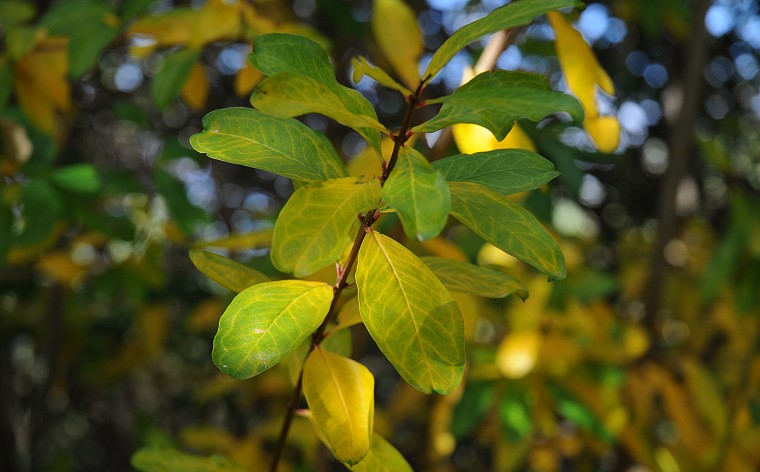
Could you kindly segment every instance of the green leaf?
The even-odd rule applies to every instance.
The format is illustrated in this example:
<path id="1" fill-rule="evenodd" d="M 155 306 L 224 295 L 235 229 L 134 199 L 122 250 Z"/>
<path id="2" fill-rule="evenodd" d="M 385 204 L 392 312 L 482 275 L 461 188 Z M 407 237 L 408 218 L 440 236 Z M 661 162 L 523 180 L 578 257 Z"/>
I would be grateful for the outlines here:
<path id="1" fill-rule="evenodd" d="M 544 77 L 522 72 L 497 71 L 482 73 L 456 90 L 453 94 L 437 99 L 427 101 L 427 103 L 443 103 L 439 113 L 432 119 L 411 129 L 415 132 L 432 132 L 457 123 L 470 123 L 482 126 L 492 132 L 497 140 L 502 141 L 518 119 L 525 118 L 536 122 L 553 113 L 560 111 L 567 111 L 577 123 L 583 121 L 584 111 L 579 102 L 570 95 L 548 90 L 548 83 Z"/>
<path id="2" fill-rule="evenodd" d="M 351 470 L 357 472 L 412 472 L 412 469 L 401 453 L 390 443 L 377 433 L 373 433 L 371 445 L 369 452 L 361 462 L 352 466 L 346 466 Z"/>
<path id="3" fill-rule="evenodd" d="M 421 240 L 431 239 L 439 234 L 447 222 L 448 213 L 450 209 L 450 197 L 445 178 L 431 166 L 429 162 L 418 152 L 411 148 L 403 147 L 399 155 L 397 163 L 382 190 L 383 199 L 388 202 L 390 206 L 396 209 L 407 236 Z"/>
<path id="4" fill-rule="evenodd" d="M 35 179 L 23 188 L 21 199 L 23 205 L 22 220 L 23 224 L 20 234 L 16 234 L 14 238 L 14 246 L 29 246 L 42 241 L 51 234 L 63 209 L 63 199 L 58 191 L 51 186 L 48 181 L 41 179 Z"/>
<path id="5" fill-rule="evenodd" d="M 118 36 L 120 20 L 108 6 L 106 2 L 94 0 L 69 0 L 55 4 L 40 21 L 40 25 L 46 28 L 52 34 L 69 36 L 68 50 L 69 72 L 72 78 L 78 78 L 86 72 L 91 69 L 104 49 Z"/>
<path id="6" fill-rule="evenodd" d="M 158 107 L 162 109 L 166 107 L 172 100 L 178 96 L 183 86 L 187 80 L 192 69 L 200 57 L 201 50 L 194 48 L 188 48 L 166 55 L 163 63 L 157 73 L 151 85 L 151 91 L 154 99 Z"/>
<path id="7" fill-rule="evenodd" d="M 521 149 L 500 149 L 491 151 L 472 154 L 459 154 L 433 162 L 433 167 L 444 175 L 448 182 L 472 182 L 484 185 L 500 194 L 505 195 L 536 189 L 559 175 L 552 162 L 533 152 Z"/>
<path id="8" fill-rule="evenodd" d="M 407 88 L 393 79 L 382 69 L 374 65 L 370 64 L 368 60 L 362 56 L 354 56 L 351 61 L 353 72 L 352 78 L 353 82 L 358 84 L 361 79 L 365 75 L 373 79 L 382 85 L 390 89 L 399 91 L 405 97 L 411 96 L 412 92 Z"/>
<path id="9" fill-rule="evenodd" d="M 13 70 L 8 56 L 5 55 L 0 58 L 0 110 L 4 110 L 8 101 L 10 94 L 13 89 L 12 83 L 13 75 Z"/>
<path id="10" fill-rule="evenodd" d="M 95 193 L 100 189 L 101 185 L 100 179 L 94 166 L 87 164 L 76 164 L 58 168 L 50 174 L 51 181 L 59 187 L 68 190 L 80 193 Z"/>
<path id="11" fill-rule="evenodd" d="M 358 229 L 358 213 L 367 211 L 377 206 L 380 199 L 380 183 L 375 179 L 362 183 L 355 176 L 321 182 L 315 182 L 298 189 L 290 198 L 278 217 L 274 231 L 271 256 L 274 267 L 283 272 L 291 272 L 298 277 L 306 276 L 339 259 L 348 241 L 350 234 Z"/>
<path id="12" fill-rule="evenodd" d="M 138 470 L 145 472 L 243 472 L 246 470 L 225 456 L 217 455 L 206 457 L 191 455 L 166 446 L 151 446 L 139 450 L 131 457 L 131 464 Z"/>
<path id="13" fill-rule="evenodd" d="M 424 393 L 446 394 L 452 392 L 461 382 L 464 365 L 464 330 L 462 316 L 456 303 L 447 290 L 425 264 L 405 247 L 387 236 L 372 231 L 365 238 L 359 252 L 356 279 L 361 316 L 368 330 L 380 349 L 407 382 Z"/>
<path id="14" fill-rule="evenodd" d="M 451 432 L 458 441 L 470 435 L 481 422 L 489 411 L 493 401 L 495 387 L 496 383 L 491 381 L 479 381 L 469 380 L 466 385 L 461 397 L 454 409 L 451 422 Z"/>
<path id="15" fill-rule="evenodd" d="M 17 25 L 33 18 L 35 14 L 35 10 L 34 5 L 27 1 L 9 0 L 0 1 L 0 23 L 5 31 L 12 29 Z"/>
<path id="16" fill-rule="evenodd" d="M 464 262 L 433 256 L 426 256 L 420 258 L 440 280 L 447 289 L 458 292 L 467 293 L 490 298 L 501 298 L 506 297 L 514 293 L 524 301 L 528 298 L 528 291 L 521 286 L 518 280 L 505 273 L 481 267 Z"/>
<path id="17" fill-rule="evenodd" d="M 344 125 L 359 131 L 363 128 L 372 128 L 390 134 L 388 130 L 374 118 L 364 114 L 358 114 L 350 111 L 337 95 L 331 89 L 314 79 L 300 74 L 289 72 L 282 72 L 262 80 L 257 86 L 251 97 L 251 104 L 256 108 L 270 115 L 280 117 L 292 117 L 299 116 L 309 113 L 318 113 L 329 117 Z"/>
<path id="18" fill-rule="evenodd" d="M 302 36 L 277 33 L 272 33 L 257 37 L 253 46 L 253 53 L 249 56 L 251 64 L 267 76 L 272 76 L 280 73 L 287 72 L 303 75 L 317 81 L 336 94 L 348 110 L 354 114 L 363 115 L 377 121 L 377 116 L 371 103 L 357 91 L 343 86 L 337 82 L 333 68 L 325 51 L 319 44 Z M 380 140 L 380 132 L 373 128 L 360 128 L 356 131 L 365 138 L 378 155 L 381 155 Z"/>
<path id="19" fill-rule="evenodd" d="M 441 45 L 435 53 L 422 76 L 424 80 L 432 79 L 456 54 L 460 50 L 477 39 L 500 30 L 509 29 L 529 24 L 538 16 L 552 10 L 572 6 L 581 7 L 583 3 L 576 0 L 532 0 L 528 1 L 515 1 L 494 10 L 489 14 L 481 19 L 468 24 L 458 30 Z"/>
<path id="20" fill-rule="evenodd" d="M 312 130 L 295 119 L 273 117 L 253 109 L 233 107 L 214 111 L 206 115 L 203 120 L 204 131 L 191 137 L 190 142 L 194 149 L 216 159 L 232 163 L 266 170 L 295 180 L 319 181 L 346 176 L 346 170 L 336 153 L 324 136 Z"/>
<path id="21" fill-rule="evenodd" d="M 227 257 L 211 252 L 198 249 L 190 249 L 189 256 L 192 262 L 198 270 L 215 282 L 230 290 L 238 293 L 253 285 L 269 281 L 269 278 L 254 269 L 250 268 Z"/>
<path id="22" fill-rule="evenodd" d="M 559 280 L 566 277 L 566 271 L 564 257 L 557 243 L 532 214 L 508 198 L 500 195 L 481 185 L 468 182 L 450 182 L 450 186 L 452 205 L 451 214 L 491 244 L 534 267 L 549 276 L 550 280 Z"/>
<path id="23" fill-rule="evenodd" d="M 374 417 L 374 377 L 366 367 L 357 362 L 317 347 L 311 353 L 304 364 L 303 377 L 303 392 L 316 424 L 323 434 L 330 448 L 337 459 L 348 464 L 356 464 L 366 456 L 370 448 Z"/>
<path id="24" fill-rule="evenodd" d="M 221 317 L 218 331 L 214 339 L 212 357 L 215 364 L 228 375 L 241 379 L 253 377 L 279 363 L 305 339 L 317 329 L 326 316 L 333 298 L 332 286 L 323 283 L 293 280 L 260 283 L 248 288 L 236 296 Z"/>

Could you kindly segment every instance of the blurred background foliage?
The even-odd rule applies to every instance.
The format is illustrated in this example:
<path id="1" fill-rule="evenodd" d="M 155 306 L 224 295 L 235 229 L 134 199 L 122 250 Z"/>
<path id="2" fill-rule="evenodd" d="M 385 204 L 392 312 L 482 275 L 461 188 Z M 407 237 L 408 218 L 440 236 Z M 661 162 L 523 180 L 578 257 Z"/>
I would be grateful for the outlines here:
<path id="1" fill-rule="evenodd" d="M 260 77 L 245 59 L 255 36 L 275 31 L 305 34 L 330 49 L 339 81 L 351 85 L 351 57 L 362 54 L 387 67 L 371 33 L 371 0 L 222 1 L 120 0 L 0 1 L 0 414 L 0 470 L 74 471 L 130 470 L 130 455 L 143 446 L 162 446 L 167 456 L 223 454 L 250 471 L 265 465 L 292 389 L 286 363 L 250 381 L 235 381 L 219 373 L 210 361 L 211 341 L 220 314 L 234 294 L 197 273 L 186 254 L 198 246 L 229 255 L 276 279 L 267 251 L 273 221 L 292 188 L 290 182 L 262 171 L 232 166 L 197 155 L 187 144 L 205 112 L 225 106 L 247 106 L 247 96 Z M 621 143 L 613 154 L 597 154 L 585 132 L 556 117 L 537 124 L 521 123 L 541 153 L 552 160 L 563 175 L 549 186 L 523 196 L 525 203 L 557 232 L 568 261 L 568 280 L 551 283 L 458 225 L 450 225 L 443 238 L 413 245 L 419 253 L 472 261 L 509 271 L 530 290 L 529 300 L 493 301 L 457 294 L 467 324 L 468 372 L 460 391 L 447 397 L 424 396 L 401 381 L 362 328 L 353 328 L 353 352 L 377 377 L 376 427 L 419 470 L 756 471 L 760 466 L 760 217 L 760 63 L 760 11 L 750 0 L 612 0 L 592 3 L 572 17 L 615 83 L 617 96 L 599 96 L 601 112 L 616 115 L 622 127 Z M 412 0 L 427 52 L 422 61 L 453 31 L 500 5 L 502 1 Z M 557 89 L 565 88 L 548 24 L 542 21 L 512 38 L 496 66 L 545 73 Z M 283 470 L 343 470 L 316 439 L 306 418 L 295 420 Z M 359 136 L 320 116 L 305 116 L 304 122 L 326 134 L 345 158 L 360 164 L 364 144 Z M 399 125 L 403 98 L 365 78 L 355 86 L 377 106 L 380 120 L 391 127 Z M 459 53 L 432 86 L 432 94 L 446 94 L 459 85 L 464 67 L 475 63 L 486 41 Z M 457 151 L 446 131 L 427 138 L 434 156 Z"/>

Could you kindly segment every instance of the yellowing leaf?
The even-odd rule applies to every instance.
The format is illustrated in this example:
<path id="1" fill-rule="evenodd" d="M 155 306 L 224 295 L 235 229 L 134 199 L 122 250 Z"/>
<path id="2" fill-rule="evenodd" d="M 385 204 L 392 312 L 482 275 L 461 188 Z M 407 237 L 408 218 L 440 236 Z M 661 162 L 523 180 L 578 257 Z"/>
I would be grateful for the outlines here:
<path id="1" fill-rule="evenodd" d="M 301 75 L 315 80 L 324 86 L 337 96 L 348 111 L 357 115 L 363 115 L 375 121 L 377 116 L 373 106 L 359 91 L 341 85 L 335 78 L 335 73 L 325 50 L 317 43 L 302 36 L 286 34 L 268 34 L 256 38 L 250 58 L 252 65 L 269 77 L 282 73 L 289 73 Z M 370 143 L 370 146 L 380 155 L 380 132 L 374 127 L 362 127 L 355 130 Z"/>
<path id="2" fill-rule="evenodd" d="M 375 0 L 372 18 L 372 30 L 379 46 L 404 84 L 411 89 L 415 89 L 419 82 L 418 61 L 423 51 L 422 34 L 419 29 L 414 11 L 401 0 Z"/>
<path id="3" fill-rule="evenodd" d="M 521 378 L 528 374 L 533 369 L 537 362 L 541 338 L 540 334 L 534 331 L 526 331 L 508 334 L 502 341 L 497 351 L 496 358 L 496 362 L 499 369 L 505 377 L 513 379 Z"/>
<path id="4" fill-rule="evenodd" d="M 211 0 L 201 9 L 178 8 L 163 14 L 142 18 L 131 25 L 127 31 L 127 35 L 149 37 L 161 46 L 176 45 L 184 45 L 192 47 L 200 47 L 215 41 L 236 39 L 240 36 L 242 23 L 241 12 L 241 2 L 226 2 L 222 0 Z"/>
<path id="5" fill-rule="evenodd" d="M 441 45 L 435 53 L 422 76 L 425 80 L 429 80 L 436 76 L 440 71 L 456 54 L 460 50 L 469 44 L 482 37 L 495 32 L 529 24 L 538 16 L 549 11 L 569 6 L 579 6 L 583 4 L 575 0 L 531 0 L 512 2 L 494 10 L 489 14 L 482 18 L 466 25 L 458 30 Z"/>
<path id="6" fill-rule="evenodd" d="M 354 56 L 351 62 L 353 69 L 352 81 L 358 84 L 364 75 L 372 78 L 380 84 L 388 88 L 399 91 L 403 96 L 408 97 L 413 93 L 407 88 L 397 82 L 392 78 L 382 69 L 369 63 L 365 57 L 361 56 Z"/>
<path id="7" fill-rule="evenodd" d="M 529 150 L 535 152 L 536 148 L 532 141 L 517 123 L 513 127 L 503 140 L 498 141 L 488 129 L 478 125 L 467 123 L 461 123 L 453 126 L 452 130 L 455 142 L 460 151 L 465 154 L 472 154 L 491 150 L 516 148 Z"/>
<path id="8" fill-rule="evenodd" d="M 232 107 L 213 111 L 203 118 L 203 132 L 191 136 L 190 142 L 194 149 L 213 158 L 236 164 L 263 169 L 292 179 L 310 181 L 318 181 L 345 176 L 345 168 L 330 143 L 325 137 L 292 118 L 279 118 L 266 115 L 259 111 L 240 107 Z"/>
<path id="9" fill-rule="evenodd" d="M 245 66 L 238 71 L 235 77 L 234 91 L 237 96 L 242 97 L 249 95 L 256 85 L 264 76 L 263 74 L 247 62 L 246 62 Z"/>
<path id="10" fill-rule="evenodd" d="M 449 290 L 493 298 L 501 298 L 515 293 L 523 300 L 527 299 L 528 293 L 516 279 L 502 272 L 485 268 L 462 262 L 439 257 L 422 257 L 421 259 L 433 272 Z"/>
<path id="11" fill-rule="evenodd" d="M 356 113 L 349 110 L 338 95 L 325 85 L 315 79 L 301 74 L 290 72 L 282 72 L 264 79 L 259 83 L 251 97 L 251 104 L 256 108 L 272 116 L 285 117 L 292 117 L 299 116 L 309 113 L 318 113 L 329 117 L 344 125 L 352 128 L 359 132 L 364 128 L 376 129 L 386 134 L 391 134 L 376 118 L 363 113 Z"/>
<path id="12" fill-rule="evenodd" d="M 311 352 L 304 365 L 303 376 L 303 391 L 315 422 L 324 435 L 330 448 L 337 459 L 348 464 L 356 464 L 366 456 L 370 448 L 374 417 L 374 378 L 367 368 L 357 362 L 318 347 Z"/>
<path id="13" fill-rule="evenodd" d="M 377 179 L 365 183 L 358 181 L 354 176 L 322 182 L 315 182 L 298 189 L 290 198 L 281 212 L 276 222 L 272 243 L 272 263 L 282 272 L 291 272 L 298 277 L 306 276 L 331 263 L 337 262 L 344 250 L 349 233 L 359 226 L 358 213 L 368 211 L 376 206 L 380 199 L 380 185 Z"/>
<path id="14" fill-rule="evenodd" d="M 447 290 L 430 270 L 412 253 L 402 245 L 387 236 L 372 231 L 364 240 L 359 253 L 356 275 L 361 316 L 368 330 L 381 350 L 407 382 L 422 392 L 444 394 L 452 392 L 459 384 L 463 376 L 464 358 L 464 337 L 462 316 L 456 303 Z"/>
<path id="15" fill-rule="evenodd" d="M 230 376 L 243 379 L 253 377 L 277 364 L 319 327 L 328 312 L 333 296 L 332 287 L 325 283 L 291 280 L 257 284 L 238 294 L 225 311 L 220 320 L 219 329 L 214 339 L 212 357 L 218 368 Z"/>
<path id="16" fill-rule="evenodd" d="M 189 255 L 190 259 L 197 268 L 212 280 L 229 289 L 238 293 L 255 284 L 269 281 L 269 278 L 254 269 L 250 268 L 224 256 L 214 253 L 197 249 L 191 249 Z"/>
<path id="17" fill-rule="evenodd" d="M 565 278 L 567 274 L 563 255 L 559 246 L 537 219 L 521 206 L 483 186 L 469 182 L 450 182 L 452 205 L 451 214 L 491 244 L 540 270 L 552 279 L 557 280 Z"/>
<path id="18" fill-rule="evenodd" d="M 207 99 L 209 91 L 209 80 L 201 63 L 196 63 L 191 70 L 180 92 L 181 98 L 194 110 L 199 111 L 203 109 Z"/>
<path id="19" fill-rule="evenodd" d="M 426 240 L 437 236 L 443 229 L 447 221 L 450 208 L 450 199 L 449 190 L 445 179 L 441 173 L 436 171 L 420 153 L 409 147 L 404 147 L 401 151 L 396 165 L 382 190 L 382 196 L 398 213 L 407 236 L 421 240 Z"/>
<path id="20" fill-rule="evenodd" d="M 165 472 L 169 471 L 200 472 L 241 472 L 245 470 L 232 460 L 224 456 L 216 455 L 205 457 L 187 454 L 173 448 L 153 446 L 141 449 L 134 454 L 131 459 L 131 465 L 142 472 Z"/>
<path id="21" fill-rule="evenodd" d="M 24 112 L 34 125 L 46 133 L 51 134 L 55 131 L 59 115 L 65 115 L 71 109 L 71 93 L 68 79 L 67 38 L 47 38 L 42 41 L 30 52 L 15 63 L 14 86 L 19 104 Z"/>
<path id="22" fill-rule="evenodd" d="M 615 150 L 619 141 L 620 128 L 616 118 L 612 116 L 606 117 L 600 117 L 596 102 L 596 84 L 609 94 L 615 94 L 614 86 L 611 79 L 599 64 L 593 52 L 580 33 L 573 28 L 564 18 L 562 14 L 557 12 L 548 12 L 547 16 L 555 32 L 556 38 L 555 44 L 559 61 L 563 71 L 568 88 L 578 97 L 587 115 L 583 125 L 600 151 L 605 152 L 611 152 Z"/>
<path id="23" fill-rule="evenodd" d="M 363 460 L 357 464 L 348 468 L 356 472 L 412 472 L 412 468 L 398 450 L 390 443 L 377 433 L 373 433 L 371 445 L 369 452 Z"/>

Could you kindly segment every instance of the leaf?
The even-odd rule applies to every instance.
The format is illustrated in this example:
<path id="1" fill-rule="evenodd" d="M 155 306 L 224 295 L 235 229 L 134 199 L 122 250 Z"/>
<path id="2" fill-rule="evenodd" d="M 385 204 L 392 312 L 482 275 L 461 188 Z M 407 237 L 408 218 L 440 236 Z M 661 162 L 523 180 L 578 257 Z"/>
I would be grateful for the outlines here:
<path id="1" fill-rule="evenodd" d="M 19 24 L 21 24 L 33 18 L 35 14 L 35 10 L 34 5 L 28 3 L 30 2 L 16 0 L 6 0 L 0 3 L 0 17 L 3 28 L 6 32 Z"/>
<path id="2" fill-rule="evenodd" d="M 51 35 L 67 35 L 69 39 L 68 51 L 69 65 L 69 72 L 72 78 L 78 78 L 93 67 L 103 50 L 118 36 L 120 20 L 108 6 L 105 2 L 94 0 L 69 0 L 54 5 L 44 16 L 40 21 L 40 26 L 46 28 Z"/>
<path id="3" fill-rule="evenodd" d="M 427 160 L 418 152 L 411 148 L 404 147 L 401 151 L 396 165 L 382 190 L 382 196 L 391 206 L 397 210 L 407 236 L 421 240 L 431 239 L 439 234 L 447 222 L 448 213 L 450 209 L 450 199 L 448 187 L 443 176 L 433 168 Z"/>
<path id="4" fill-rule="evenodd" d="M 59 115 L 66 115 L 71 107 L 71 87 L 68 79 L 67 42 L 65 38 L 55 37 L 43 40 L 30 52 L 14 63 L 14 87 L 17 101 L 24 113 L 34 125 L 47 134 L 51 134 L 55 131 Z"/>
<path id="5" fill-rule="evenodd" d="M 418 61 L 424 49 L 422 34 L 419 29 L 414 11 L 405 3 L 401 0 L 375 0 L 371 22 L 373 33 L 379 46 L 402 81 L 410 88 L 416 88 L 419 82 Z"/>
<path id="6" fill-rule="evenodd" d="M 206 115 L 203 120 L 204 131 L 191 137 L 190 142 L 194 149 L 215 159 L 265 170 L 296 180 L 319 181 L 346 176 L 346 171 L 339 158 L 327 140 L 321 135 L 294 119 L 273 117 L 252 109 L 234 107 L 214 111 Z"/>
<path id="7" fill-rule="evenodd" d="M 253 52 L 250 58 L 251 63 L 265 75 L 270 76 L 285 72 L 289 72 L 306 76 L 317 81 L 336 94 L 350 112 L 355 114 L 364 115 L 376 121 L 377 116 L 371 103 L 357 91 L 343 86 L 337 82 L 333 68 L 325 51 L 319 44 L 303 36 L 275 33 L 257 37 L 253 46 Z M 373 149 L 380 155 L 380 134 L 378 130 L 373 128 L 361 128 L 356 131 L 364 137 Z"/>
<path id="8" fill-rule="evenodd" d="M 524 301 L 528 298 L 528 291 L 521 286 L 518 280 L 502 272 L 481 267 L 464 262 L 433 256 L 426 256 L 420 258 L 439 279 L 448 290 L 459 292 L 468 293 L 490 298 L 503 298 L 514 293 Z"/>
<path id="9" fill-rule="evenodd" d="M 356 472 L 412 472 L 412 468 L 400 452 L 390 443 L 377 433 L 373 433 L 369 452 L 361 462 L 352 466 L 348 466 L 349 469 Z"/>
<path id="10" fill-rule="evenodd" d="M 442 44 L 435 53 L 422 76 L 424 80 L 429 80 L 436 76 L 440 71 L 456 54 L 460 50 L 469 44 L 482 37 L 500 30 L 509 29 L 529 24 L 538 16 L 552 10 L 571 6 L 582 7 L 583 3 L 576 0 L 531 0 L 512 2 L 502 7 L 496 9 L 486 16 L 459 29 Z"/>
<path id="11" fill-rule="evenodd" d="M 241 472 L 245 470 L 235 462 L 225 456 L 217 455 L 206 457 L 191 455 L 166 446 L 153 446 L 140 449 L 131 457 L 131 465 L 142 472 Z"/>
<path id="12" fill-rule="evenodd" d="M 101 187 L 101 182 L 95 167 L 89 164 L 75 164 L 59 168 L 54 171 L 50 174 L 51 181 L 59 187 L 65 189 L 76 192 L 85 194 L 97 192 Z"/>
<path id="13" fill-rule="evenodd" d="M 461 382 L 464 366 L 464 329 L 462 316 L 456 303 L 446 289 L 426 265 L 401 244 L 386 236 L 372 231 L 365 238 L 359 252 L 356 276 L 361 316 L 368 330 L 380 349 L 407 382 L 422 392 L 444 394 L 452 392 Z"/>
<path id="14" fill-rule="evenodd" d="M 269 278 L 254 269 L 250 268 L 227 257 L 207 251 L 196 249 L 190 249 L 189 256 L 192 262 L 198 270 L 215 282 L 230 290 L 238 293 L 253 285 L 269 281 Z"/>
<path id="15" fill-rule="evenodd" d="M 166 12 L 140 19 L 131 25 L 126 33 L 130 36 L 146 36 L 155 41 L 155 46 L 161 46 L 182 45 L 198 49 L 211 42 L 223 40 L 234 40 L 239 38 L 242 26 L 241 15 L 242 2 L 212 1 L 207 2 L 202 9 L 182 8 L 176 8 Z"/>
<path id="16" fill-rule="evenodd" d="M 278 217 L 274 231 L 271 256 L 274 267 L 283 272 L 291 272 L 298 277 L 309 275 L 329 264 L 338 261 L 343 252 L 350 232 L 355 232 L 359 225 L 358 214 L 370 210 L 378 205 L 380 198 L 380 183 L 375 179 L 365 183 L 359 182 L 355 176 L 312 183 L 297 190 L 288 201 Z"/>
<path id="17" fill-rule="evenodd" d="M 178 96 L 200 56 L 201 49 L 183 49 L 166 56 L 151 85 L 151 90 L 153 98 L 159 108 L 163 109 L 175 98 Z"/>
<path id="18" fill-rule="evenodd" d="M 328 312 L 333 296 L 332 287 L 324 283 L 292 280 L 261 283 L 248 288 L 236 296 L 222 315 L 213 345 L 212 358 L 217 367 L 230 376 L 241 379 L 253 377 L 277 364 L 318 328 Z"/>
<path id="19" fill-rule="evenodd" d="M 566 271 L 564 257 L 557 243 L 535 217 L 526 210 L 506 197 L 501 196 L 484 186 L 468 182 L 450 182 L 450 186 L 452 205 L 451 214 L 483 238 L 498 248 L 527 263 L 549 276 L 550 280 L 559 280 L 566 277 Z"/>
<path id="20" fill-rule="evenodd" d="M 251 98 L 251 104 L 256 108 L 270 115 L 280 117 L 292 117 L 299 116 L 309 113 L 318 113 L 329 117 L 344 125 L 359 131 L 363 128 L 373 128 L 390 135 L 390 132 L 374 118 L 364 114 L 359 114 L 351 112 L 336 94 L 326 86 L 316 80 L 304 75 L 288 72 L 282 72 L 260 81 Z"/>
<path id="21" fill-rule="evenodd" d="M 181 89 L 180 94 L 181 98 L 193 109 L 197 111 L 203 110 L 208 96 L 210 86 L 208 77 L 201 62 L 196 62 L 193 66 L 185 82 Z"/>
<path id="22" fill-rule="evenodd" d="M 596 146 L 602 152 L 612 152 L 617 148 L 620 138 L 620 124 L 615 116 L 600 116 L 596 101 L 597 85 L 607 93 L 611 95 L 615 93 L 614 84 L 606 72 L 599 64 L 591 48 L 583 38 L 581 34 L 570 25 L 559 12 L 549 12 L 547 17 L 555 33 L 556 38 L 555 43 L 557 54 L 565 79 L 568 89 L 577 97 L 585 110 L 586 116 L 583 125 Z"/>
<path id="23" fill-rule="evenodd" d="M 505 195 L 536 189 L 559 175 L 552 162 L 535 153 L 521 149 L 500 149 L 492 151 L 473 154 L 464 154 L 456 155 L 433 162 L 433 168 L 441 172 L 448 182 L 471 182 L 484 185 L 500 194 Z"/>
<path id="24" fill-rule="evenodd" d="M 366 367 L 357 362 L 318 347 L 311 352 L 304 365 L 303 376 L 303 392 L 315 422 L 323 434 L 330 448 L 337 459 L 348 464 L 356 464 L 366 456 L 370 448 L 374 417 L 374 377 Z"/>
<path id="25" fill-rule="evenodd" d="M 498 141 L 504 139 L 518 119 L 525 118 L 536 122 L 557 111 L 566 111 L 578 122 L 582 121 L 584 114 L 580 103 L 570 95 L 549 90 L 545 77 L 523 72 L 497 71 L 495 72 L 484 72 L 460 87 L 451 95 L 427 101 L 427 103 L 443 103 L 439 113 L 432 119 L 411 129 L 415 132 L 432 132 L 448 126 L 460 123 L 469 123 L 482 126 L 490 130 Z"/>
<path id="26" fill-rule="evenodd" d="M 351 62 L 353 69 L 352 79 L 355 84 L 359 83 L 363 76 L 368 76 L 387 88 L 398 91 L 406 97 L 410 96 L 413 93 L 407 88 L 393 79 L 382 69 L 369 63 L 365 57 L 361 56 L 356 56 L 352 58 Z"/>

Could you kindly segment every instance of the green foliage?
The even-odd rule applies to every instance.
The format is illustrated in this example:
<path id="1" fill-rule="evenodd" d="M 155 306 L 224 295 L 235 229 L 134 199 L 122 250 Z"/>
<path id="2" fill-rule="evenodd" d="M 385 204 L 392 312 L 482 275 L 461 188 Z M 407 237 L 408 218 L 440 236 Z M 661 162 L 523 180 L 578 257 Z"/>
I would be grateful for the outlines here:
<path id="1" fill-rule="evenodd" d="M 352 231 L 354 234 L 359 225 L 356 215 L 371 210 L 380 200 L 380 186 L 378 181 L 360 182 L 355 176 L 312 183 L 300 188 L 292 196 L 279 215 L 273 234 L 271 259 L 274 265 L 283 272 L 292 273 L 298 277 L 309 275 L 339 259 L 348 243 Z"/>
<path id="2" fill-rule="evenodd" d="M 553 280 L 560 280 L 567 276 L 564 257 L 557 243 L 535 217 L 526 210 L 506 197 L 499 195 L 485 186 L 469 182 L 449 182 L 452 201 L 451 214 L 491 244 L 539 269 Z"/>
<path id="3" fill-rule="evenodd" d="M 131 451 L 133 468 L 148 471 L 261 470 L 282 458 L 284 471 L 326 468 L 319 441 L 350 471 L 411 471 L 410 463 L 437 470 L 594 469 L 614 457 L 622 468 L 661 470 L 755 470 L 759 461 L 753 447 L 760 430 L 758 384 L 760 251 L 758 247 L 756 119 L 745 102 L 757 91 L 740 45 L 744 32 L 697 44 L 715 58 L 732 56 L 733 66 L 718 58 L 705 69 L 711 87 L 696 138 L 704 160 L 689 164 L 672 213 L 653 226 L 652 189 L 669 187 L 655 166 L 664 153 L 674 165 L 679 153 L 665 126 L 652 126 L 641 153 L 635 148 L 640 136 L 626 126 L 620 141 L 613 106 L 596 106 L 598 87 L 611 94 L 614 86 L 572 24 L 574 0 L 516 0 L 443 39 L 453 14 L 420 16 L 402 0 L 374 0 L 366 22 L 339 0 L 318 1 L 310 18 L 331 34 L 330 39 L 291 19 L 309 14 L 285 1 L 208 0 L 177 7 L 150 0 L 50 2 L 0 1 L 0 181 L 0 369 L 5 423 L 1 424 L 0 470 L 122 470 Z M 629 27 L 625 43 L 603 35 L 604 58 L 630 53 L 643 23 L 652 35 L 667 27 L 664 54 L 640 48 L 677 78 L 675 57 L 692 57 L 667 47 L 690 34 L 685 7 L 649 0 L 579 13 L 585 20 L 602 11 Z M 545 76 L 513 71 L 483 72 L 453 91 L 450 59 L 478 55 L 489 33 L 494 33 L 473 69 L 481 73 L 500 37 L 554 79 L 558 61 L 575 97 L 552 91 Z M 663 94 L 621 69 L 613 75 L 622 103 L 640 103 L 650 121 Z M 662 258 L 661 298 L 652 314 L 645 281 L 658 274 L 648 262 Z M 556 35 L 554 45 L 528 26 L 545 12 Z M 732 97 L 726 118 L 715 118 L 715 97 Z M 348 57 L 333 46 L 346 45 L 368 56 Z M 721 86 L 713 75 L 724 67 L 729 78 Z M 461 17 L 484 7 L 469 1 Z M 593 142 L 612 154 L 588 152 Z M 692 180 L 701 192 L 687 199 Z M 249 50 L 249 63 L 234 71 Z"/>
<path id="4" fill-rule="evenodd" d="M 345 170 L 339 158 L 332 147 L 323 136 L 294 119 L 273 117 L 252 109 L 238 108 L 228 108 L 209 113 L 203 120 L 204 133 L 194 135 L 190 142 L 197 151 L 207 153 L 210 157 L 232 163 L 263 169 L 292 179 L 308 181 L 318 181 L 345 176 Z"/>
<path id="5" fill-rule="evenodd" d="M 212 356 L 215 363 L 221 370 L 231 376 L 243 379 L 252 377 L 278 364 L 320 325 L 330 306 L 332 291 L 330 286 L 322 283 L 290 280 L 263 283 L 252 286 L 237 295 L 220 319 L 219 329 L 215 338 Z"/>
<path id="6" fill-rule="evenodd" d="M 382 194 L 384 199 L 391 207 L 396 209 L 407 236 L 421 240 L 431 239 L 439 234 L 447 224 L 447 217 L 451 206 L 449 191 L 445 180 L 441 173 L 436 171 L 422 155 L 413 149 L 403 148 L 400 152 L 395 170 L 383 187 Z"/>
<path id="7" fill-rule="evenodd" d="M 491 73 L 482 73 L 450 95 L 436 99 L 427 100 L 425 104 L 442 103 L 440 111 L 434 118 L 411 129 L 417 132 L 432 132 L 459 123 L 470 123 L 480 125 L 491 131 L 497 140 L 503 140 L 511 129 L 515 121 L 524 118 L 537 122 L 549 115 L 558 111 L 567 111 L 577 123 L 583 120 L 584 112 L 580 104 L 571 96 L 549 90 L 548 81 L 542 76 L 520 72 L 499 71 Z"/>
<path id="8" fill-rule="evenodd" d="M 471 155 L 463 154 L 451 156 L 434 162 L 433 167 L 443 175 L 448 182 L 472 182 L 486 186 L 500 194 L 507 195 L 535 189 L 548 182 L 559 175 L 551 162 L 537 154 L 526 150 L 518 149 L 500 149 Z"/>

